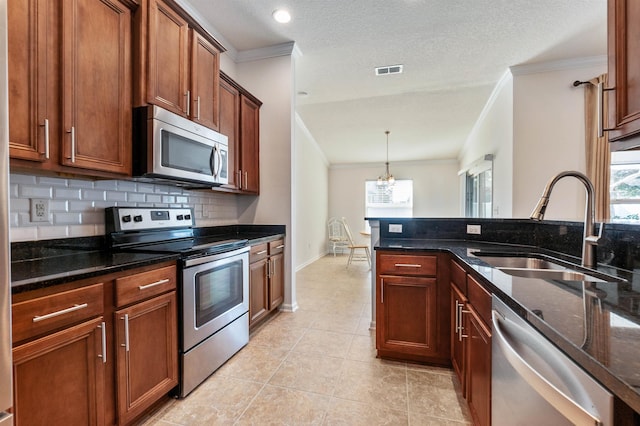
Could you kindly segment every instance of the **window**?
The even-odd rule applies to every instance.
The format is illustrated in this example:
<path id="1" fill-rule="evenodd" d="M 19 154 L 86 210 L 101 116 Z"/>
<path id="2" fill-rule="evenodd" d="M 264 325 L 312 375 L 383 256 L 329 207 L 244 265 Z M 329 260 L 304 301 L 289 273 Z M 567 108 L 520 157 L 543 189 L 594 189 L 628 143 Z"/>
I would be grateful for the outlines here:
<path id="1" fill-rule="evenodd" d="M 611 219 L 640 221 L 640 152 L 634 151 L 622 151 L 620 152 L 612 152 L 611 158 L 610 185 L 610 207 Z"/>
<path id="2" fill-rule="evenodd" d="M 366 201 L 366 217 L 373 217 L 377 218 L 390 217 L 413 217 L 413 180 L 396 180 L 392 186 L 384 185 L 378 186 L 376 181 L 365 181 Z"/>
<path id="3" fill-rule="evenodd" d="M 466 173 L 465 180 L 465 217 L 488 218 L 492 217 L 492 175 L 493 155 L 487 155 L 482 159 L 477 161 L 473 165 Z"/>

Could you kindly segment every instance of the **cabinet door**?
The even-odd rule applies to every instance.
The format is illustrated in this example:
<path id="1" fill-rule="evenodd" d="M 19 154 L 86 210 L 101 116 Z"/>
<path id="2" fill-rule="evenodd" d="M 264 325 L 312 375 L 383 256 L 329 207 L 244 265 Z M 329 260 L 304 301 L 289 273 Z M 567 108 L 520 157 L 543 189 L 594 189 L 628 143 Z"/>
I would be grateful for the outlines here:
<path id="1" fill-rule="evenodd" d="M 456 286 L 452 282 L 451 287 L 451 360 L 453 368 L 456 373 L 461 384 L 463 394 L 466 398 L 466 358 L 466 345 L 467 337 L 464 325 L 463 312 L 466 307 L 466 298 Z"/>
<path id="2" fill-rule="evenodd" d="M 102 425 L 104 421 L 104 365 L 102 356 L 105 351 L 102 345 L 103 327 L 102 317 L 69 328 L 14 348 L 13 353 L 14 395 L 15 426 L 46 425 Z"/>
<path id="3" fill-rule="evenodd" d="M 56 105 L 59 101 L 60 27 L 60 19 L 59 6 L 56 1 L 38 0 L 8 0 L 7 5 L 8 43 L 9 113 L 9 149 L 11 158 L 45 162 L 52 158 L 57 160 L 59 135 L 60 108 Z"/>
<path id="4" fill-rule="evenodd" d="M 472 308 L 466 318 L 466 328 L 468 332 L 468 350 L 467 357 L 468 379 L 467 398 L 471 414 L 475 425 L 482 426 L 489 426 L 491 421 L 491 332 Z"/>
<path id="5" fill-rule="evenodd" d="M 611 141 L 622 139 L 630 135 L 640 133 L 640 80 L 640 2 L 633 0 L 609 0 L 608 5 L 608 84 L 613 90 L 608 92 L 609 96 L 609 114 L 608 127 L 615 128 L 608 133 Z"/>
<path id="6" fill-rule="evenodd" d="M 284 300 L 284 253 L 280 253 L 270 257 L 271 267 L 270 265 L 269 300 L 269 309 L 272 310 L 278 307 Z"/>
<path id="7" fill-rule="evenodd" d="M 115 312 L 117 391 L 117 410 L 120 423 L 128 423 L 142 413 L 165 394 L 178 384 L 178 362 L 176 296 L 175 292 L 168 293 Z"/>
<path id="8" fill-rule="evenodd" d="M 188 90 L 188 42 L 189 30 L 187 22 L 176 13 L 162 0 L 149 0 L 148 51 L 147 102 L 160 106 L 184 117 L 188 116 L 190 94 Z"/>
<path id="9" fill-rule="evenodd" d="M 62 24 L 63 56 L 62 66 L 63 80 L 63 151 L 61 161 L 64 165 L 82 168 L 131 175 L 131 169 L 131 27 L 132 23 L 130 10 L 116 0 L 64 0 L 63 5 L 63 20 Z"/>
<path id="10" fill-rule="evenodd" d="M 219 110 L 219 131 L 228 137 L 228 161 L 229 165 L 228 182 L 224 187 L 232 189 L 239 189 L 240 156 L 239 121 L 239 109 L 240 95 L 239 91 L 226 81 L 220 78 L 219 101 L 220 105 Z"/>
<path id="11" fill-rule="evenodd" d="M 269 311 L 269 303 L 267 271 L 267 258 L 250 264 L 250 293 L 249 316 L 249 320 L 250 326 L 256 323 L 267 315 Z"/>
<path id="12" fill-rule="evenodd" d="M 219 51 L 203 37 L 195 31 L 191 30 L 192 35 L 191 62 L 191 66 L 192 104 L 190 110 L 190 116 L 193 121 L 215 130 L 219 130 Z"/>
<path id="13" fill-rule="evenodd" d="M 241 177 L 242 183 L 241 187 L 243 191 L 257 194 L 259 191 L 259 128 L 259 106 L 249 98 L 241 94 L 240 101 L 240 123 L 241 127 L 240 132 L 241 144 Z"/>
<path id="14" fill-rule="evenodd" d="M 380 276 L 378 281 L 376 294 L 377 302 L 376 312 L 377 336 L 377 348 L 380 355 L 387 351 L 409 355 L 430 356 L 436 354 L 437 305 L 436 296 L 436 278 L 403 277 L 391 276 Z"/>

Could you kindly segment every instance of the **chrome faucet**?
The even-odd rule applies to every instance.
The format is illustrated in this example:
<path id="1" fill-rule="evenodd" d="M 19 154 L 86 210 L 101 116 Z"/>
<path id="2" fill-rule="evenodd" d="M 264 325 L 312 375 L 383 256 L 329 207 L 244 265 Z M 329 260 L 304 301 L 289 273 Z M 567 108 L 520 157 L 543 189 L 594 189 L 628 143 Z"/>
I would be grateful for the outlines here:
<path id="1" fill-rule="evenodd" d="M 601 224 L 599 234 L 595 234 L 595 191 L 592 183 L 587 176 L 582 173 L 575 171 L 564 171 L 559 173 L 548 182 L 538 203 L 531 214 L 531 219 L 539 221 L 543 219 L 549 200 L 550 195 L 553 188 L 558 181 L 563 178 L 569 176 L 575 177 L 584 184 L 586 191 L 586 202 L 582 252 L 582 266 L 587 267 L 595 267 L 597 262 L 596 251 L 596 247 L 601 236 L 604 224 Z"/>

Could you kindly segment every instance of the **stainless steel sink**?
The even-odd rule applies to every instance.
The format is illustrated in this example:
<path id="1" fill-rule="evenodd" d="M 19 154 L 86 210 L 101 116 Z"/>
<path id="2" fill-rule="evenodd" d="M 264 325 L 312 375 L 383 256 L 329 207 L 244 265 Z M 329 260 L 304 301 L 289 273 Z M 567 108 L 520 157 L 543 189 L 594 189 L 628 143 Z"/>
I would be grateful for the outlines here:
<path id="1" fill-rule="evenodd" d="M 513 276 L 528 278 L 533 278 L 549 280 L 574 281 L 601 282 L 606 282 L 606 280 L 584 273 L 567 269 L 545 269 L 500 267 L 496 269 Z"/>
<path id="2" fill-rule="evenodd" d="M 515 268 L 538 269 L 566 270 L 566 267 L 548 260 L 536 257 L 526 256 L 487 256 L 476 254 L 479 257 L 485 262 L 496 268 Z"/>
<path id="3" fill-rule="evenodd" d="M 598 272 L 581 271 L 573 268 L 568 264 L 563 264 L 539 255 L 524 254 L 516 255 L 508 254 L 488 253 L 476 252 L 474 255 L 499 270 L 512 276 L 550 280 L 575 281 L 598 282 L 618 282 L 626 280 Z"/>

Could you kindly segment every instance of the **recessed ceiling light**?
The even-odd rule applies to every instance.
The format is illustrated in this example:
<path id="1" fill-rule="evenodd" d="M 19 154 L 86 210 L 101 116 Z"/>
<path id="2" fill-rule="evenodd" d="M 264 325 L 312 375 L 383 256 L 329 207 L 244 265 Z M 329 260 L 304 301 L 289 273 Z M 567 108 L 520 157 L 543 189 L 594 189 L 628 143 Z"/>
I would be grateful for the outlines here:
<path id="1" fill-rule="evenodd" d="M 272 14 L 273 18 L 278 22 L 281 23 L 286 23 L 290 22 L 291 18 L 291 16 L 289 12 L 285 9 L 276 9 Z"/>

